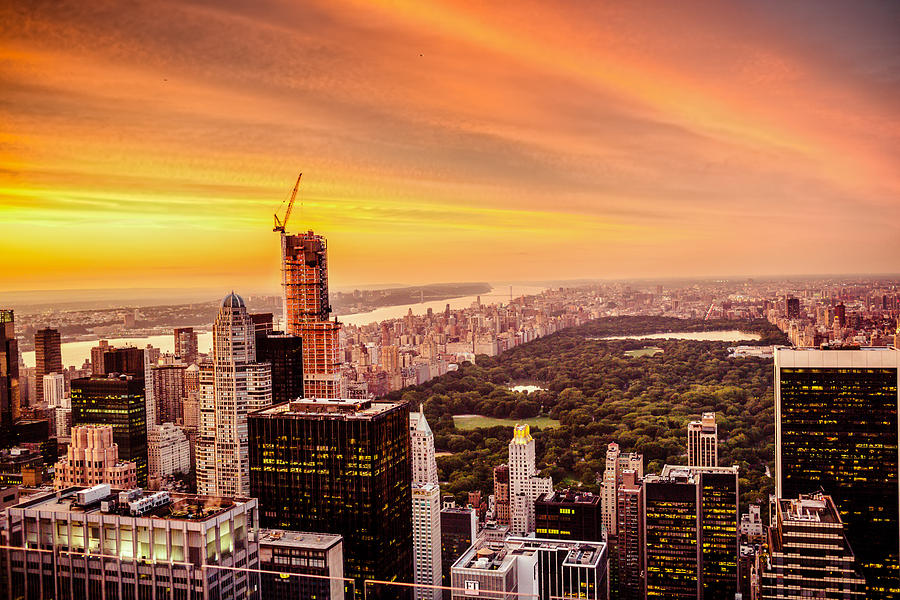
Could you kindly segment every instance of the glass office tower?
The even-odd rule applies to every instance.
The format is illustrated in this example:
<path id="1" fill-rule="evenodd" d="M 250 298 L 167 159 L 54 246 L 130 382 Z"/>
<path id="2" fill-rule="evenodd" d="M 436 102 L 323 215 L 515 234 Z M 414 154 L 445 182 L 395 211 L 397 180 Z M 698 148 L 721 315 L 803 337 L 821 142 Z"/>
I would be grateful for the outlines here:
<path id="1" fill-rule="evenodd" d="M 821 490 L 833 498 L 846 528 L 847 536 L 867 583 L 867 599 L 900 598 L 900 524 L 898 517 L 898 370 L 900 366 L 900 351 L 893 348 L 869 348 L 853 350 L 797 349 L 779 348 L 775 353 L 776 383 L 776 436 L 777 494 L 779 498 L 793 498 Z"/>

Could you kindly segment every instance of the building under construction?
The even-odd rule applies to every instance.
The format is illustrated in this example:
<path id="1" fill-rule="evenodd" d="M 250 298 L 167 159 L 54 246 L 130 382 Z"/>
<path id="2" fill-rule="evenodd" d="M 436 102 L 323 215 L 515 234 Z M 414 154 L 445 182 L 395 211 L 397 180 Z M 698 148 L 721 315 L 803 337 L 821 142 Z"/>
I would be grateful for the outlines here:
<path id="1" fill-rule="evenodd" d="M 276 215 L 274 231 L 281 233 L 282 262 L 282 281 L 284 300 L 285 332 L 302 338 L 304 396 L 316 398 L 342 398 L 340 366 L 340 324 L 329 319 L 331 311 L 328 292 L 327 243 L 325 237 L 310 231 L 293 235 L 286 234 L 285 230 L 300 181 L 298 176 L 282 222 Z"/>

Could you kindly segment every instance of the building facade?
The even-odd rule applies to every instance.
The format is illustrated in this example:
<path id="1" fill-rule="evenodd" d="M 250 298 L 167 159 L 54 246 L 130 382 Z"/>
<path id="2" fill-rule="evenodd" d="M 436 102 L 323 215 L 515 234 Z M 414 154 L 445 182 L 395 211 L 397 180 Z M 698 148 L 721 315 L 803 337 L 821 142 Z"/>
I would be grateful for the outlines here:
<path id="1" fill-rule="evenodd" d="M 419 600 L 439 600 L 442 596 L 441 584 L 442 580 L 441 565 L 441 521 L 440 517 L 441 503 L 440 488 L 437 483 L 412 483 L 412 522 L 414 582 L 417 586 L 414 591 L 414 599 Z"/>
<path id="2" fill-rule="evenodd" d="M 247 414 L 271 404 L 271 372 L 269 363 L 256 363 L 254 327 L 248 315 L 244 301 L 239 295 L 232 293 L 224 298 L 213 326 L 213 347 L 211 360 L 201 364 L 200 383 L 200 427 L 196 453 L 197 491 L 204 495 L 248 495 L 250 488 Z"/>
<path id="3" fill-rule="evenodd" d="M 635 470 L 624 470 L 623 480 L 617 491 L 617 526 L 615 540 L 615 553 L 611 552 L 610 565 L 611 597 L 620 600 L 642 600 L 644 596 L 644 541 L 643 488 L 642 483 Z"/>
<path id="4" fill-rule="evenodd" d="M 900 598 L 900 538 L 898 458 L 898 372 L 900 368 L 900 350 L 892 348 L 869 348 L 857 350 L 837 350 L 776 348 L 775 357 L 776 425 L 776 495 L 780 498 L 793 498 L 821 490 L 832 498 L 846 528 L 846 534 L 867 583 L 867 599 Z"/>
<path id="5" fill-rule="evenodd" d="M 300 532 L 287 530 L 265 529 L 258 532 L 259 550 L 260 586 L 259 599 L 264 600 L 341 600 L 345 599 L 343 571 L 343 542 L 340 535 Z"/>
<path id="6" fill-rule="evenodd" d="M 72 427 L 87 425 L 112 425 L 113 439 L 118 448 L 119 460 L 135 462 L 137 485 L 145 485 L 148 473 L 146 404 L 144 394 L 144 379 L 126 375 L 112 375 L 77 379 L 71 382 Z"/>
<path id="7" fill-rule="evenodd" d="M 8 545 L 19 549 L 9 551 L 9 577 L 5 597 L 26 600 L 120 600 L 128 598 L 147 600 L 251 598 L 258 588 L 258 547 L 255 534 L 256 499 L 202 497 L 164 492 L 146 493 L 136 490 L 115 493 L 106 484 L 91 488 L 72 488 L 34 496 L 7 510 Z"/>
<path id="8" fill-rule="evenodd" d="M 451 566 L 477 541 L 477 517 L 474 509 L 451 506 L 442 509 L 440 513 L 441 527 L 441 555 L 443 594 L 443 600 L 451 600 Z"/>
<path id="9" fill-rule="evenodd" d="M 331 309 L 328 291 L 327 243 L 324 237 L 309 231 L 300 235 L 281 235 L 282 253 L 282 281 L 284 300 L 285 332 L 302 338 L 304 390 L 306 396 L 314 398 L 342 398 L 342 390 L 340 370 L 340 324 L 329 320 Z"/>
<path id="10" fill-rule="evenodd" d="M 688 424 L 688 461 L 689 466 L 710 467 L 718 466 L 717 453 L 717 432 L 716 415 L 712 412 L 703 413 L 700 421 L 693 421 Z"/>
<path id="11" fill-rule="evenodd" d="M 510 522 L 510 499 L 509 476 L 509 469 L 508 465 L 499 465 L 493 469 L 494 513 L 494 520 L 501 526 L 509 526 Z"/>
<path id="12" fill-rule="evenodd" d="M 758 558 L 756 579 L 759 583 L 758 600 L 785 600 L 793 598 L 817 598 L 825 600 L 849 600 L 866 598 L 865 580 L 857 567 L 853 552 L 848 543 L 838 511 L 831 498 L 820 494 L 802 495 L 797 499 L 778 499 L 773 496 L 770 505 L 773 523 L 769 530 L 767 551 Z"/>
<path id="13" fill-rule="evenodd" d="M 251 414 L 249 419 L 251 495 L 259 499 L 262 526 L 307 531 L 328 531 L 344 538 L 345 575 L 356 580 L 356 594 L 362 596 L 365 579 L 413 583 L 413 559 L 411 472 L 409 441 L 409 410 L 407 405 L 360 400 L 308 399 L 277 405 Z M 391 589 L 384 598 L 389 598 L 397 590 Z"/>
<path id="14" fill-rule="evenodd" d="M 257 332 L 256 336 L 257 348 L 257 361 L 270 363 L 272 378 L 272 403 L 277 404 L 298 399 L 304 397 L 303 380 L 303 364 L 302 341 L 300 337 L 278 332 Z"/>
<path id="15" fill-rule="evenodd" d="M 118 447 L 113 438 L 113 427 L 106 425 L 87 425 L 73 428 L 71 442 L 67 449 L 67 456 L 56 463 L 54 485 L 57 490 L 75 486 L 92 486 L 100 484 L 106 484 L 119 489 L 129 489 L 137 486 L 136 463 L 129 461 L 119 461 Z"/>
<path id="16" fill-rule="evenodd" d="M 152 383 L 154 391 L 153 398 L 156 404 L 155 426 L 165 423 L 174 423 L 183 421 L 183 401 L 185 394 L 185 375 L 188 364 L 177 359 L 164 357 L 158 364 L 152 366 Z"/>
<path id="17" fill-rule="evenodd" d="M 35 378 L 37 382 L 42 382 L 45 375 L 52 373 L 62 373 L 63 369 L 60 334 L 58 330 L 50 328 L 36 330 L 34 338 L 35 350 Z M 36 385 L 36 399 L 38 404 L 44 403 L 44 391 L 42 385 Z"/>
<path id="18" fill-rule="evenodd" d="M 600 496 L 585 492 L 567 489 L 541 494 L 535 501 L 536 537 L 565 540 L 586 541 L 603 541 L 602 533 Z"/>
<path id="19" fill-rule="evenodd" d="M 424 414 L 420 408 L 420 412 L 411 412 L 409 425 L 413 475 L 412 483 L 419 484 L 438 483 L 438 476 L 435 453 L 434 436 Z"/>
<path id="20" fill-rule="evenodd" d="M 189 473 L 191 468 L 191 454 L 190 441 L 183 430 L 172 423 L 165 423 L 150 430 L 148 434 L 148 462 L 149 474 L 154 477 L 170 477 L 179 473 Z"/>
<path id="21" fill-rule="evenodd" d="M 538 477 L 535 462 L 535 442 L 530 433 L 529 425 L 517 425 L 514 430 L 513 438 L 509 445 L 510 507 L 510 533 L 514 535 L 526 535 L 535 531 L 535 510 L 534 503 L 539 495 L 553 491 L 552 479 Z"/>
<path id="22" fill-rule="evenodd" d="M 197 333 L 190 327 L 174 328 L 174 353 L 184 362 L 190 365 L 197 362 L 198 358 L 198 340 Z"/>
<path id="23" fill-rule="evenodd" d="M 0 446 L 5 447 L 12 443 L 12 429 L 14 414 L 19 409 L 19 360 L 17 340 L 15 332 L 14 310 L 2 309 L 0 313 Z"/>

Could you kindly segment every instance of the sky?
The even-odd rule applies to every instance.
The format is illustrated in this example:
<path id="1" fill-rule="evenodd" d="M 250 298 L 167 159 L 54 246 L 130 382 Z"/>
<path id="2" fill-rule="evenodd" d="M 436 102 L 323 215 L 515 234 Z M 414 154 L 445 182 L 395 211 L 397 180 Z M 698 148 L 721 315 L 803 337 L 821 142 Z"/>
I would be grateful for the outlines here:
<path id="1" fill-rule="evenodd" d="M 342 286 L 384 283 L 839 273 L 894 273 L 900 259 L 900 2 L 650 1 L 468 2 L 293 0 L 144 2 L 5 0 L 0 12 L 0 290 L 218 286 L 248 291 L 276 288 L 280 247 L 271 220 L 302 171 L 303 175 L 289 230 L 313 229 L 328 237 L 331 283 Z"/>

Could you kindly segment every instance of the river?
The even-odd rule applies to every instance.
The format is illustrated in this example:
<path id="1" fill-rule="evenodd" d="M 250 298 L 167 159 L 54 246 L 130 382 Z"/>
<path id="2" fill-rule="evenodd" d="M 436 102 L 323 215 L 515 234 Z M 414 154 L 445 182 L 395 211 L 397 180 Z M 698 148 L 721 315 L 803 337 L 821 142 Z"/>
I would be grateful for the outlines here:
<path id="1" fill-rule="evenodd" d="M 443 311 L 448 302 L 452 310 L 470 307 L 477 299 L 478 295 L 473 295 L 437 301 L 383 307 L 367 312 L 337 317 L 342 323 L 360 326 L 380 321 L 401 318 L 407 314 L 410 308 L 417 315 L 425 314 L 430 307 L 434 312 Z M 73 365 L 79 368 L 86 359 L 90 359 L 90 350 L 97 345 L 97 340 L 106 339 L 114 346 L 131 345 L 144 348 L 148 343 L 164 352 L 174 352 L 174 335 L 170 333 L 143 337 L 107 338 L 85 341 L 65 342 L 61 344 L 62 361 L 65 366 Z M 483 304 L 494 304 L 509 301 L 509 285 L 492 284 L 493 289 L 488 293 L 480 295 Z M 520 286 L 514 285 L 512 290 L 514 297 L 537 294 L 548 288 L 544 286 Z M 212 336 L 211 332 L 198 332 L 198 351 L 207 354 L 211 348 Z M 21 352 L 26 366 L 33 367 L 35 363 L 35 351 Z"/>

